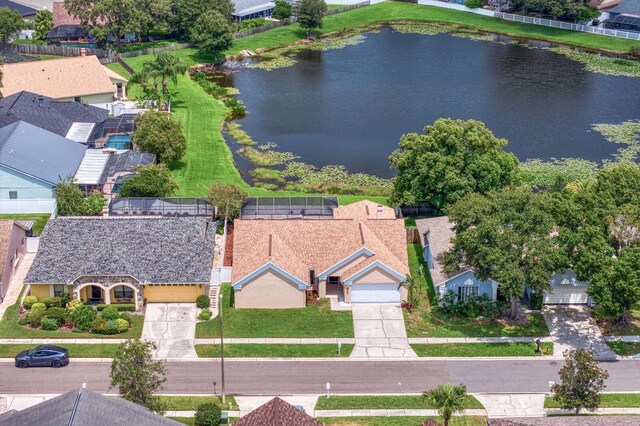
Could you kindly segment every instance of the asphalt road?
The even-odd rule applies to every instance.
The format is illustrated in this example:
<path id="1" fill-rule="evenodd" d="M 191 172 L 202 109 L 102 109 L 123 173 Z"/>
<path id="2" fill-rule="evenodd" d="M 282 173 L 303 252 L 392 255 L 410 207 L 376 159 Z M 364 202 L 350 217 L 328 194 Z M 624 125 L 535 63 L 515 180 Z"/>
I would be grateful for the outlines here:
<path id="1" fill-rule="evenodd" d="M 563 361 L 551 360 L 539 360 L 427 361 L 265 361 L 251 362 L 226 360 L 225 365 L 227 393 L 242 395 L 308 394 L 325 393 L 325 383 L 331 382 L 331 391 L 337 393 L 417 393 L 445 382 L 464 383 L 470 392 L 487 392 L 532 393 L 548 391 L 548 382 L 558 379 L 557 372 Z M 17 369 L 10 363 L 0 363 L 0 394 L 34 394 L 61 393 L 79 387 L 83 382 L 90 389 L 102 392 L 108 392 L 109 363 L 72 362 L 69 366 L 59 369 L 43 368 Z M 164 393 L 186 393 L 191 394 L 220 392 L 220 361 L 205 362 L 168 362 L 168 381 Z M 607 384 L 607 391 L 640 391 L 640 361 L 619 361 L 601 364 L 610 374 Z"/>

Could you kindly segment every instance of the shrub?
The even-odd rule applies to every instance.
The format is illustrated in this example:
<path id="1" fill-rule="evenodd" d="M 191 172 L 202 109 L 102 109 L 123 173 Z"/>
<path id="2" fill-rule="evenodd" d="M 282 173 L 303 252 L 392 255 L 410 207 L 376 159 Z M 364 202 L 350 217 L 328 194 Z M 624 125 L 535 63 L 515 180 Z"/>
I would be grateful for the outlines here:
<path id="1" fill-rule="evenodd" d="M 205 403 L 198 406 L 195 415 L 194 422 L 195 426 L 216 426 L 220 424 L 221 415 L 221 411 L 220 407 L 216 404 L 211 402 L 212 403 Z"/>
<path id="2" fill-rule="evenodd" d="M 69 313 L 73 311 L 79 307 L 84 305 L 83 304 L 82 301 L 78 300 L 72 300 L 68 302 L 66 308 L 65 308 L 68 314 Z"/>
<path id="3" fill-rule="evenodd" d="M 245 105 L 241 101 L 234 97 L 229 97 L 223 102 L 228 109 L 227 116 L 230 119 L 237 119 L 246 116 L 247 112 Z"/>
<path id="4" fill-rule="evenodd" d="M 543 294 L 540 292 L 532 292 L 530 296 L 530 309 L 534 310 L 538 310 L 542 309 L 543 301 Z"/>
<path id="5" fill-rule="evenodd" d="M 41 321 L 44 315 L 44 311 L 32 311 L 28 313 L 27 313 L 26 317 L 29 323 L 32 327 L 36 328 L 40 327 L 41 323 Z"/>
<path id="6" fill-rule="evenodd" d="M 97 316 L 92 320 L 90 329 L 92 333 L 102 334 L 104 329 L 106 325 L 106 322 L 104 318 L 100 316 Z"/>
<path id="7" fill-rule="evenodd" d="M 41 320 L 41 326 L 43 330 L 57 330 L 59 326 L 60 325 L 58 320 L 47 316 L 43 316 Z"/>
<path id="8" fill-rule="evenodd" d="M 61 297 L 54 297 L 49 299 L 49 305 L 48 303 L 47 307 L 60 307 L 62 306 L 62 302 Z"/>
<path id="9" fill-rule="evenodd" d="M 127 312 L 122 312 L 119 314 L 119 318 L 124 320 L 128 322 L 126 323 L 131 323 L 132 321 L 132 315 Z"/>
<path id="10" fill-rule="evenodd" d="M 206 320 L 204 321 L 211 319 L 212 315 L 212 313 L 210 310 L 206 309 L 202 311 L 201 311 L 197 318 L 200 320 Z"/>
<path id="11" fill-rule="evenodd" d="M 206 295 L 201 295 L 196 298 L 196 304 L 198 308 L 203 309 L 209 308 L 210 304 L 210 300 L 208 296 Z"/>
<path id="12" fill-rule="evenodd" d="M 40 302 L 35 302 L 31 307 L 31 311 L 34 312 L 39 312 L 44 313 L 46 310 L 46 306 L 45 304 Z"/>
<path id="13" fill-rule="evenodd" d="M 82 305 L 75 308 L 75 309 L 68 313 L 67 320 L 75 324 L 76 328 L 80 329 L 82 331 L 88 331 L 92 329 L 92 324 L 97 315 L 95 310 L 90 306 Z"/>
<path id="14" fill-rule="evenodd" d="M 108 307 L 116 307 L 119 312 L 124 311 L 135 311 L 135 304 L 109 304 L 111 305 L 103 304 L 99 304 L 95 307 L 98 311 L 102 311 Z"/>
<path id="15" fill-rule="evenodd" d="M 117 307 L 113 306 L 107 306 L 101 313 L 102 317 L 106 320 L 114 320 L 119 317 L 118 316 L 118 311 Z"/>
<path id="16" fill-rule="evenodd" d="M 49 307 L 45 312 L 45 316 L 49 318 L 52 318 L 57 320 L 59 324 L 63 324 L 65 320 L 67 313 L 63 308 L 59 307 Z"/>
<path id="17" fill-rule="evenodd" d="M 483 0 L 466 0 L 464 4 L 467 7 L 473 9 L 477 8 L 481 8 L 483 6 L 482 1 Z"/>
<path id="18" fill-rule="evenodd" d="M 40 302 L 44 304 L 47 308 L 51 306 L 52 302 L 52 298 L 48 297 L 46 297 L 40 300 Z"/>
<path id="19" fill-rule="evenodd" d="M 129 322 L 124 319 L 120 318 L 118 318 L 114 321 L 117 327 L 117 333 L 121 333 L 125 332 L 129 330 Z M 111 321 L 108 322 L 111 323 Z"/>
<path id="20" fill-rule="evenodd" d="M 636 46 L 632 46 L 629 50 L 629 55 L 634 58 L 640 58 L 640 45 L 634 45 Z"/>
<path id="21" fill-rule="evenodd" d="M 458 302 L 456 293 L 449 291 L 440 300 L 440 310 L 447 314 L 455 317 L 474 318 L 480 317 L 491 318 L 495 318 L 500 316 L 504 307 L 504 302 L 492 300 L 488 295 L 484 294 L 481 296 L 468 296 L 465 301 Z"/>
<path id="22" fill-rule="evenodd" d="M 272 13 L 272 17 L 279 20 L 286 19 L 291 17 L 292 13 L 293 6 L 289 3 L 283 0 L 275 0 L 275 7 Z"/>
<path id="23" fill-rule="evenodd" d="M 119 326 L 116 321 L 118 320 L 109 320 L 111 321 L 107 321 L 102 330 L 102 333 L 108 335 L 116 334 L 120 332 L 119 330 Z M 127 330 L 128 328 L 128 323 L 127 325 Z"/>
<path id="24" fill-rule="evenodd" d="M 21 318 L 18 320 L 18 324 L 23 326 L 29 324 L 29 320 L 26 318 Z"/>
<path id="25" fill-rule="evenodd" d="M 66 308 L 70 300 L 70 296 L 68 292 L 64 292 L 60 294 L 61 305 L 59 305 L 63 308 Z"/>
<path id="26" fill-rule="evenodd" d="M 104 195 L 98 192 L 97 193 L 93 193 L 84 199 L 83 208 L 84 215 L 89 216 L 93 216 L 100 215 L 106 202 Z"/>
<path id="27" fill-rule="evenodd" d="M 23 306 L 27 309 L 31 309 L 31 308 L 33 304 L 38 302 L 38 298 L 36 296 L 30 295 L 31 296 L 26 296 L 23 301 Z"/>

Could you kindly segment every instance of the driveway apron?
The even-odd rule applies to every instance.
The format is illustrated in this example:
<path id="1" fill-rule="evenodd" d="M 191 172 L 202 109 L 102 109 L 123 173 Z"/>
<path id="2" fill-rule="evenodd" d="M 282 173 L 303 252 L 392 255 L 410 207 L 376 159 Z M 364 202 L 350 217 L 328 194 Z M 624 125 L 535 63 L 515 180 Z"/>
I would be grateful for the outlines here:
<path id="1" fill-rule="evenodd" d="M 595 357 L 601 360 L 616 359 L 616 355 L 609 347 L 606 343 L 595 321 L 592 317 L 588 307 L 584 306 L 546 306 L 542 312 L 554 343 L 554 353 L 558 355 L 562 354 L 566 349 L 577 349 L 579 348 L 592 350 Z"/>
<path id="2" fill-rule="evenodd" d="M 357 304 L 353 303 L 352 312 L 354 324 L 355 344 L 351 357 L 367 358 L 390 357 L 413 357 L 417 356 L 410 346 L 407 337 L 402 310 L 398 304 L 379 304 L 367 303 Z"/>
<path id="3" fill-rule="evenodd" d="M 197 358 L 194 345 L 197 311 L 196 305 L 192 303 L 151 303 L 146 306 L 145 318 L 142 335 L 142 339 L 155 342 L 158 348 L 154 356 L 158 358 Z"/>

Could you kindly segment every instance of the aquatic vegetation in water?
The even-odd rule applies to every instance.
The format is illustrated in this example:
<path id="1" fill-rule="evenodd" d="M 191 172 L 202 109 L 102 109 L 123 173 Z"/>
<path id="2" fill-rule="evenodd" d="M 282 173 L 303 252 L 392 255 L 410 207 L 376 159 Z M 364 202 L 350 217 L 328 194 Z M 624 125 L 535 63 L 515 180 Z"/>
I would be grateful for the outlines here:
<path id="1" fill-rule="evenodd" d="M 289 162 L 299 157 L 290 152 L 282 152 L 269 150 L 263 151 L 250 147 L 245 147 L 236 151 L 241 155 L 242 155 L 255 165 L 259 167 L 269 167 Z"/>
<path id="2" fill-rule="evenodd" d="M 340 165 L 334 165 L 324 166 L 319 170 L 315 167 L 305 163 L 299 162 L 289 162 L 282 173 L 283 178 L 293 178 L 295 182 L 288 184 L 287 188 L 304 191 L 304 192 L 327 191 L 332 193 L 378 195 L 385 195 L 389 193 L 392 185 L 390 179 L 385 179 L 372 175 L 361 173 L 349 173 L 345 167 Z"/>
<path id="3" fill-rule="evenodd" d="M 254 62 L 246 66 L 248 68 L 261 69 L 267 71 L 271 71 L 277 69 L 290 67 L 296 64 L 297 62 L 296 60 L 288 56 L 274 56 L 269 59 L 263 60 L 257 61 L 259 62 Z"/>
<path id="4" fill-rule="evenodd" d="M 272 142 L 267 142 L 269 143 L 259 145 L 258 148 L 261 150 L 267 150 L 276 148 L 278 146 L 276 143 Z"/>
<path id="5" fill-rule="evenodd" d="M 560 54 L 570 59 L 581 63 L 585 65 L 585 69 L 592 72 L 608 75 L 632 77 L 640 77 L 640 61 L 628 59 L 624 59 L 607 56 L 565 48 L 548 48 L 547 50 Z"/>
<path id="6" fill-rule="evenodd" d="M 607 140 L 614 143 L 628 145 L 628 147 L 620 149 L 616 155 L 617 162 L 636 162 L 640 153 L 640 121 L 628 121 L 618 124 L 596 124 L 591 127 L 601 134 Z"/>
<path id="7" fill-rule="evenodd" d="M 534 159 L 523 162 L 518 170 L 518 181 L 526 185 L 533 187 L 544 187 L 554 191 L 562 190 L 568 183 L 579 181 L 584 182 L 594 180 L 600 167 L 597 163 L 582 159 L 574 158 L 566 158 L 562 159 L 553 159 L 549 161 L 543 161 L 539 159 Z"/>
<path id="8" fill-rule="evenodd" d="M 475 32 L 460 31 L 456 31 L 449 34 L 453 36 L 460 38 L 466 38 L 471 40 L 482 41 L 490 41 L 498 43 L 502 43 L 503 42 L 495 41 L 490 34 Z"/>
<path id="9" fill-rule="evenodd" d="M 280 170 L 259 167 L 250 171 L 250 174 L 254 181 L 267 182 L 273 183 L 284 184 L 285 181 Z"/>
<path id="10" fill-rule="evenodd" d="M 241 129 L 241 127 L 238 123 L 234 122 L 227 122 L 226 127 L 227 132 L 238 144 L 245 145 L 256 145 L 256 143 L 251 137 L 248 133 Z"/>
<path id="11" fill-rule="evenodd" d="M 446 33 L 450 32 L 451 28 L 446 27 L 437 25 L 429 24 L 395 24 L 390 26 L 394 31 L 407 34 L 413 34 L 434 35 Z"/>
<path id="12" fill-rule="evenodd" d="M 339 49 L 344 48 L 348 46 L 352 46 L 357 45 L 364 42 L 367 38 L 362 34 L 358 34 L 346 37 L 334 38 L 330 38 L 322 39 L 312 44 L 319 44 L 319 50 L 324 50 Z"/>

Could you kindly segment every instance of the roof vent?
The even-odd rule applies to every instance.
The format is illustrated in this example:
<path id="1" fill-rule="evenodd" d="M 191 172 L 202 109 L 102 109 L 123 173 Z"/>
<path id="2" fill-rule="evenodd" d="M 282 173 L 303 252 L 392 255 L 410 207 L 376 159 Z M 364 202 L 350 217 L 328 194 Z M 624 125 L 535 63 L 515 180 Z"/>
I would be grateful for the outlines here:
<path id="1" fill-rule="evenodd" d="M 379 204 L 377 205 L 376 214 L 376 218 L 380 219 L 383 214 L 383 206 Z"/>

